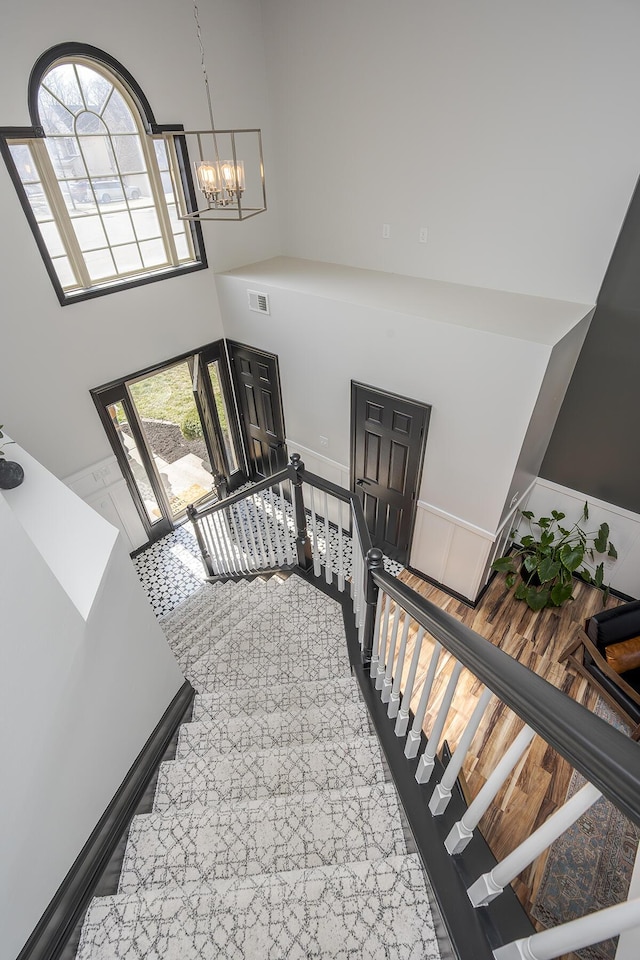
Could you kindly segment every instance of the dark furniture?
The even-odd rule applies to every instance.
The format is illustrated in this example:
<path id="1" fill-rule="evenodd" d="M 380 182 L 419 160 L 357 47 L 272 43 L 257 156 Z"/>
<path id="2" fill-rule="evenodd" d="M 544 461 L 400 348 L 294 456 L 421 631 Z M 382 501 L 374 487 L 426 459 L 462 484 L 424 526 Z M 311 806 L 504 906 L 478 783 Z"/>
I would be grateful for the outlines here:
<path id="1" fill-rule="evenodd" d="M 640 636 L 640 601 L 636 600 L 601 612 L 588 619 L 585 624 L 585 632 L 562 653 L 560 660 L 567 660 L 598 689 L 600 694 L 623 718 L 632 724 L 632 739 L 640 740 L 640 665 L 634 666 L 623 673 L 616 672 L 606 658 L 606 648 Z"/>

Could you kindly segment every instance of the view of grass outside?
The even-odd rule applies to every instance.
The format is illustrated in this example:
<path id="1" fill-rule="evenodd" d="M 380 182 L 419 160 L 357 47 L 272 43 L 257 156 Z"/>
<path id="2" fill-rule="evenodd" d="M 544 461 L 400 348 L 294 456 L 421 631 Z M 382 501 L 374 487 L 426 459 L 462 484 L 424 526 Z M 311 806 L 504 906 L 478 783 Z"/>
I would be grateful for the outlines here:
<path id="1" fill-rule="evenodd" d="M 182 363 L 130 385 L 130 390 L 138 412 L 141 418 L 168 421 L 179 425 L 187 439 L 195 439 L 203 436 L 202 430 L 193 395 L 191 375 L 187 364 Z M 212 376 L 211 380 L 221 431 L 226 435 L 228 431 L 226 408 L 218 379 Z"/>

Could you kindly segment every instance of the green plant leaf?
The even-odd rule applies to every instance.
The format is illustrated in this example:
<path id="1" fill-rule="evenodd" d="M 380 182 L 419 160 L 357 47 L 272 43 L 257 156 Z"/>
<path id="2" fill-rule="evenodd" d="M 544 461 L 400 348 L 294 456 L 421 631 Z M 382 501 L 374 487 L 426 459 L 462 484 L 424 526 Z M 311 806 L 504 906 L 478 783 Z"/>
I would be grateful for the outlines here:
<path id="1" fill-rule="evenodd" d="M 603 586 L 604 574 L 604 564 L 600 563 L 596 568 L 594 576 L 594 582 L 596 586 L 601 588 Z"/>
<path id="2" fill-rule="evenodd" d="M 576 570 L 583 561 L 584 555 L 584 549 L 581 544 L 572 548 L 567 544 L 560 550 L 560 559 L 563 566 L 568 570 L 572 572 Z"/>
<path id="3" fill-rule="evenodd" d="M 525 583 L 521 580 L 520 580 L 514 592 L 514 598 L 521 600 L 525 600 L 527 593 L 527 588 Z"/>
<path id="4" fill-rule="evenodd" d="M 588 503 L 589 502 L 585 501 L 583 509 L 583 519 L 588 521 L 589 517 Z"/>
<path id="5" fill-rule="evenodd" d="M 538 563 L 538 559 L 535 554 L 531 554 L 524 557 L 524 566 L 528 573 L 532 573 L 536 568 Z"/>
<path id="6" fill-rule="evenodd" d="M 554 606 L 561 606 L 563 603 L 572 598 L 572 585 L 570 581 L 568 584 L 557 583 L 551 590 L 550 597 Z"/>
<path id="7" fill-rule="evenodd" d="M 528 606 L 534 611 L 538 611 L 544 608 L 548 603 L 550 596 L 550 592 L 548 588 L 542 588 L 538 589 L 529 587 L 526 593 L 526 601 Z"/>
<path id="8" fill-rule="evenodd" d="M 585 568 L 583 568 L 579 573 L 583 580 L 584 580 L 589 583 L 593 582 L 592 581 L 592 577 L 590 571 Z"/>
<path id="9" fill-rule="evenodd" d="M 532 535 L 528 534 L 521 538 L 521 543 L 523 547 L 530 547 L 536 544 L 535 538 Z"/>
<path id="10" fill-rule="evenodd" d="M 594 547 L 597 552 L 602 553 L 606 551 L 609 532 L 609 527 L 607 523 L 602 523 L 600 527 L 597 535 L 594 539 Z"/>
<path id="11" fill-rule="evenodd" d="M 610 558 L 617 559 L 618 556 L 617 551 L 613 544 L 610 541 L 609 546 L 608 555 Z"/>
<path id="12" fill-rule="evenodd" d="M 505 579 L 505 583 L 508 589 L 513 587 L 515 583 L 516 577 L 516 573 L 508 573 Z"/>
<path id="13" fill-rule="evenodd" d="M 603 607 L 605 606 L 608 600 L 610 593 L 610 588 L 608 584 L 607 584 L 604 589 L 603 594 Z"/>
<path id="14" fill-rule="evenodd" d="M 498 572 L 511 573 L 515 573 L 516 571 L 512 558 L 509 555 L 495 560 L 492 564 L 492 569 Z"/>
<path id="15" fill-rule="evenodd" d="M 551 513 L 554 520 L 559 521 L 565 518 L 566 514 L 565 513 L 554 510 L 552 510 Z"/>
<path id="16" fill-rule="evenodd" d="M 550 518 L 546 517 L 542 517 L 537 521 L 537 525 L 544 529 L 548 528 L 552 522 Z"/>
<path id="17" fill-rule="evenodd" d="M 552 580 L 558 575 L 561 565 L 559 561 L 549 557 L 545 557 L 537 566 L 537 574 L 540 580 L 543 584 Z"/>
<path id="18" fill-rule="evenodd" d="M 555 537 L 553 532 L 549 531 L 544 531 L 541 536 L 540 541 L 541 546 L 544 548 L 551 546 L 553 544 Z"/>
<path id="19" fill-rule="evenodd" d="M 534 518 L 534 515 L 532 511 L 522 511 L 522 516 L 530 520 Z"/>
<path id="20" fill-rule="evenodd" d="M 560 533 L 561 533 L 563 537 L 568 537 L 570 534 L 570 530 L 560 526 L 558 526 L 558 529 Z"/>

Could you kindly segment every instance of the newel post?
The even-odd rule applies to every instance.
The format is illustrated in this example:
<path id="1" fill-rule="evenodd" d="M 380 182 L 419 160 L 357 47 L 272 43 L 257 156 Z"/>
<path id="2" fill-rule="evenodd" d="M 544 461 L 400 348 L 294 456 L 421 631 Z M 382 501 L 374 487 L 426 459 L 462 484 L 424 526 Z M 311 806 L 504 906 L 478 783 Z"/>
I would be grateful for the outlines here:
<path id="1" fill-rule="evenodd" d="M 378 594 L 378 587 L 374 581 L 371 571 L 384 569 L 383 554 L 381 549 L 374 547 L 368 551 L 365 559 L 366 563 L 365 572 L 365 615 L 362 648 L 363 665 L 369 666 L 371 662 L 373 651 L 375 623 Z"/>
<path id="2" fill-rule="evenodd" d="M 203 561 L 208 576 L 215 576 L 211 558 L 199 525 L 197 521 L 197 512 L 194 504 L 189 504 L 186 509 L 187 516 L 192 523 Z"/>
<path id="3" fill-rule="evenodd" d="M 305 571 L 310 569 L 313 562 L 310 541 L 308 535 L 302 486 L 304 478 L 304 465 L 299 454 L 293 453 L 290 458 L 293 471 L 292 485 L 293 489 L 295 523 L 297 535 L 296 539 L 297 561 L 299 567 Z"/>

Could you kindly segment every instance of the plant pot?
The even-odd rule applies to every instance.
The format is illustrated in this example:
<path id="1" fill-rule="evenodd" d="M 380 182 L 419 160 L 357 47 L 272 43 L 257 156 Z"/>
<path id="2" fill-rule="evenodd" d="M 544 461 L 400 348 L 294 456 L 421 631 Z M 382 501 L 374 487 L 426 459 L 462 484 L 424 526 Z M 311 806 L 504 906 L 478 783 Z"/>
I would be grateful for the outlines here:
<path id="1" fill-rule="evenodd" d="M 526 568 L 523 563 L 520 568 L 520 575 L 525 584 L 532 587 L 537 587 L 541 586 L 541 582 L 538 575 L 536 571 L 530 573 Z"/>
<path id="2" fill-rule="evenodd" d="M 0 459 L 0 489 L 11 489 L 17 487 L 23 482 L 24 476 L 24 472 L 22 467 L 17 462 Z"/>

